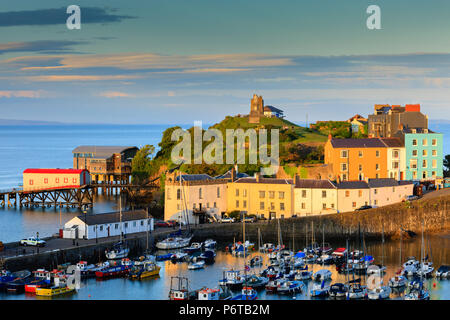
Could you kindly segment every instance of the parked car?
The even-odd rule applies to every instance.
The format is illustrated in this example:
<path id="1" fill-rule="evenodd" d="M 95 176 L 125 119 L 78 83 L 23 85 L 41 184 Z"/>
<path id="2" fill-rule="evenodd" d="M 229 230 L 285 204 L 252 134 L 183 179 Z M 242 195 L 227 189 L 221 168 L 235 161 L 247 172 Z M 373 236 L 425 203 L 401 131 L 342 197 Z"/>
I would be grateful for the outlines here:
<path id="1" fill-rule="evenodd" d="M 220 222 L 223 223 L 234 223 L 235 221 L 235 219 L 233 218 L 227 217 L 223 217 L 225 218 L 222 218 Z"/>
<path id="2" fill-rule="evenodd" d="M 405 197 L 405 201 L 413 201 L 418 199 L 420 198 L 416 195 L 409 195 Z"/>
<path id="3" fill-rule="evenodd" d="M 245 217 L 245 222 L 249 222 L 252 223 L 256 221 L 256 218 L 254 217 Z"/>
<path id="4" fill-rule="evenodd" d="M 20 240 L 20 245 L 27 246 L 34 246 L 43 247 L 47 244 L 46 243 L 45 241 L 38 238 L 31 237 L 24 239 Z"/>
<path id="5" fill-rule="evenodd" d="M 372 206 L 368 205 L 364 205 L 356 209 L 354 210 L 356 211 L 360 211 L 369 209 L 373 208 Z"/>
<path id="6" fill-rule="evenodd" d="M 169 220 L 168 219 L 167 224 L 168 222 L 171 227 L 176 226 L 180 225 L 179 224 L 178 221 L 174 220 Z"/>
<path id="7" fill-rule="evenodd" d="M 158 227 L 171 227 L 171 224 L 165 221 L 159 221 L 154 224 Z"/>

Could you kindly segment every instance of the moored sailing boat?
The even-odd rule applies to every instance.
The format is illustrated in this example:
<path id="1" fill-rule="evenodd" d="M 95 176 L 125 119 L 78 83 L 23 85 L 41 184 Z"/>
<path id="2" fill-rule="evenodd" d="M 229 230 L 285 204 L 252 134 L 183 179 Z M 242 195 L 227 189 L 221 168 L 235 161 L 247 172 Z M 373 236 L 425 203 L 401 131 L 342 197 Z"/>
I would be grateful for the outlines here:
<path id="1" fill-rule="evenodd" d="M 122 259 L 127 257 L 129 253 L 130 249 L 128 247 L 122 240 L 122 198 L 120 193 L 119 200 L 119 206 L 120 228 L 120 238 L 119 242 L 115 244 L 111 250 L 105 250 L 105 254 L 107 259 L 109 260 Z"/>

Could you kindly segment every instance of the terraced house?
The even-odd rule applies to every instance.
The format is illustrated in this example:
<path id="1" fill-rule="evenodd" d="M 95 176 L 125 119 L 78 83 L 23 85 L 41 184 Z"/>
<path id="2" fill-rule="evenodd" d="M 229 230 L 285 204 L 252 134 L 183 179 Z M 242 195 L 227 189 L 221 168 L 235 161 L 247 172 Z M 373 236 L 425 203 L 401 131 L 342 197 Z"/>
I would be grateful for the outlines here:
<path id="1" fill-rule="evenodd" d="M 287 218 L 292 216 L 294 211 L 293 190 L 293 180 L 289 179 L 263 178 L 258 174 L 254 177 L 246 177 L 238 179 L 236 181 L 228 183 L 227 193 L 228 203 L 228 212 L 237 211 L 243 211 L 249 214 L 254 214 L 260 217 L 272 219 L 273 218 Z"/>

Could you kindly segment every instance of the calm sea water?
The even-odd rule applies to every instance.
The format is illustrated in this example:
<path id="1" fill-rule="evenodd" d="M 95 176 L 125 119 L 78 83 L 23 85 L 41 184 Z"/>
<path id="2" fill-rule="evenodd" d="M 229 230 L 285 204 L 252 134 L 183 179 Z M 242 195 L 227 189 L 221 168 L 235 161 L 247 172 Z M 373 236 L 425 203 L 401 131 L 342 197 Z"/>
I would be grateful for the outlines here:
<path id="1" fill-rule="evenodd" d="M 170 288 L 170 281 L 172 276 L 183 276 L 189 278 L 189 288 L 194 290 L 203 287 L 213 288 L 218 287 L 218 281 L 223 277 L 223 271 L 233 268 L 237 270 L 244 270 L 244 257 L 237 258 L 222 251 L 218 251 L 215 264 L 206 266 L 203 270 L 187 270 L 187 263 L 157 262 L 161 266 L 160 277 L 138 281 L 125 278 L 120 278 L 100 281 L 95 279 L 84 280 L 81 289 L 76 293 L 65 296 L 56 297 L 52 299 L 83 299 L 106 300 L 115 299 L 126 300 L 130 299 L 137 300 L 162 300 L 167 299 Z M 427 252 L 437 268 L 442 264 L 449 262 L 450 236 L 428 237 L 425 241 Z M 388 270 L 383 278 L 386 284 L 399 268 L 400 262 L 399 241 L 385 242 L 384 249 L 384 263 Z M 450 280 L 443 280 L 427 279 L 426 284 L 433 300 L 450 300 Z M 263 290 L 258 292 L 258 299 L 266 300 L 292 299 L 303 300 L 311 299 L 309 294 L 313 281 L 305 282 L 308 289 L 301 293 L 288 295 L 266 294 Z M 414 256 L 420 259 L 420 238 L 409 241 L 403 241 L 402 248 L 403 263 L 407 256 Z M 382 249 L 381 243 L 366 244 L 367 253 L 374 257 L 376 263 L 381 263 Z M 14 295 L 0 292 L 0 299 L 49 299 L 24 294 Z M 331 283 L 346 281 L 346 276 L 337 272 L 334 265 L 324 267 L 332 271 L 332 278 Z M 401 299 L 405 291 L 396 291 L 391 294 L 391 299 Z M 252 268 L 248 273 L 259 273 L 265 266 L 257 268 Z M 308 267 L 315 272 L 323 268 L 316 264 Z M 341 243 L 331 244 L 333 248 L 345 245 L 345 240 Z M 305 244 L 301 242 L 296 244 L 296 248 L 301 248 Z M 348 244 L 354 248 L 358 248 L 358 244 Z M 267 257 L 263 255 L 265 263 L 267 263 Z M 365 279 L 361 276 L 363 283 Z M 252 256 L 257 255 L 253 252 Z"/>

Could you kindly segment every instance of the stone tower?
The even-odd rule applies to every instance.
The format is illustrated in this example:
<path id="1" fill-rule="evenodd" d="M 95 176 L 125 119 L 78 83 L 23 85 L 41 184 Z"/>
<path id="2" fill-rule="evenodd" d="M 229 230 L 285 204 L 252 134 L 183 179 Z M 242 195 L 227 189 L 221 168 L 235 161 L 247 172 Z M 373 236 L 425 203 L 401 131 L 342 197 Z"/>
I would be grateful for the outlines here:
<path id="1" fill-rule="evenodd" d="M 259 95 L 254 94 L 252 99 L 251 100 L 251 108 L 249 116 L 249 123 L 259 123 L 260 121 L 260 116 L 261 118 L 264 114 L 264 102 L 262 96 L 257 96 Z"/>

